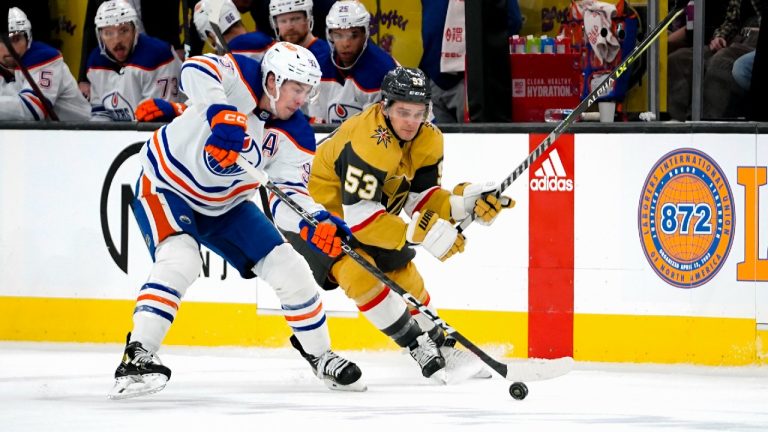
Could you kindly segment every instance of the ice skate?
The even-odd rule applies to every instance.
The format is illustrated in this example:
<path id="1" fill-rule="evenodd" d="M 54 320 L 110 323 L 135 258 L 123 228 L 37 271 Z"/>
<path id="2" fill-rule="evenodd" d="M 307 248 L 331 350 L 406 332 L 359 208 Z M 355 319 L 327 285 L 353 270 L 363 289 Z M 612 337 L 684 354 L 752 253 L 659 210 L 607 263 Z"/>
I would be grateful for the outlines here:
<path id="1" fill-rule="evenodd" d="M 115 384 L 108 395 L 108 399 L 125 399 L 152 394 L 158 392 L 164 388 L 171 375 L 171 370 L 162 364 L 158 356 L 144 348 L 139 341 L 127 343 L 122 360 L 115 372 Z M 127 338 L 130 339 L 130 333 Z"/>
<path id="2" fill-rule="evenodd" d="M 468 351 L 461 350 L 455 347 L 457 340 L 451 337 L 446 337 L 440 349 L 442 354 L 445 359 L 446 367 L 445 367 L 447 383 L 457 383 L 471 378 L 484 379 L 492 378 L 492 373 L 478 357 L 472 353 Z"/>
<path id="3" fill-rule="evenodd" d="M 429 378 L 440 384 L 446 384 L 446 379 L 445 370 L 446 362 L 436 344 L 430 337 L 428 333 L 424 333 L 416 338 L 416 340 L 409 348 L 411 357 L 420 365 L 423 377 Z"/>
<path id="4" fill-rule="evenodd" d="M 366 391 L 367 387 L 361 378 L 362 373 L 358 366 L 354 363 L 329 350 L 319 356 L 315 356 L 306 352 L 294 334 L 290 339 L 292 346 L 298 350 L 301 354 L 309 363 L 317 377 L 321 379 L 328 388 L 332 390 L 347 391 Z"/>

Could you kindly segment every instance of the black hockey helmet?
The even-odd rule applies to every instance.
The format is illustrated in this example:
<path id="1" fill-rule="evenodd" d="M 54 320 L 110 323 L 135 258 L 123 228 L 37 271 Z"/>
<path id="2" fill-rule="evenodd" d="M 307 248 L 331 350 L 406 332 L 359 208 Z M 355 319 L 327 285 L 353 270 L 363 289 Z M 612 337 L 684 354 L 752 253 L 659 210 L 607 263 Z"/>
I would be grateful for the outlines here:
<path id="1" fill-rule="evenodd" d="M 431 90 L 429 80 L 424 73 L 419 68 L 398 67 L 388 72 L 383 79 L 381 86 L 381 95 L 388 105 L 395 101 L 399 101 L 429 104 L 431 100 Z"/>

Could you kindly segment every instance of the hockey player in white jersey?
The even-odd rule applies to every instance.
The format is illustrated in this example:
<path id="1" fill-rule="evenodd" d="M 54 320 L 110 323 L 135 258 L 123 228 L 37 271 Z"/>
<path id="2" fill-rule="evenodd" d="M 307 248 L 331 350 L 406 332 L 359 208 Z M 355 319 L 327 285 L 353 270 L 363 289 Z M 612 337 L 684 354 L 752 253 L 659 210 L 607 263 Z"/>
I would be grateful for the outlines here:
<path id="1" fill-rule="evenodd" d="M 326 36 L 331 49 L 331 56 L 320 63 L 323 75 L 318 98 L 310 104 L 310 116 L 318 123 L 340 123 L 360 112 L 370 105 L 380 100 L 380 85 L 386 73 L 395 68 L 398 64 L 390 55 L 369 40 L 370 15 L 363 4 L 356 0 L 340 0 L 333 4 L 326 18 Z"/>
<path id="2" fill-rule="evenodd" d="M 360 368 L 331 351 L 326 318 L 317 287 L 307 263 L 284 239 L 251 199 L 258 183 L 235 163 L 238 157 L 265 171 L 273 181 L 324 222 L 313 229 L 275 203 L 283 227 L 293 224 L 290 230 L 304 233 L 308 243 L 332 256 L 341 254 L 340 241 L 350 233 L 344 222 L 332 216 L 310 198 L 305 187 L 311 159 L 315 149 L 314 133 L 299 108 L 319 82 L 320 72 L 312 53 L 301 47 L 281 41 L 268 50 L 262 64 L 241 55 L 205 55 L 188 59 L 182 67 L 181 84 L 190 101 L 188 109 L 169 124 L 156 131 L 140 153 L 142 169 L 133 206 L 134 214 L 155 263 L 148 280 L 140 289 L 124 356 L 115 374 L 116 382 L 109 398 L 124 398 L 156 392 L 164 387 L 172 372 L 161 363 L 156 353 L 176 314 L 183 296 L 201 270 L 200 245 L 205 245 L 223 257 L 246 278 L 260 277 L 273 287 L 281 302 L 286 321 L 293 332 L 292 343 L 330 389 L 364 391 Z"/>
<path id="3" fill-rule="evenodd" d="M 260 31 L 248 32 L 241 20 L 241 16 L 232 0 L 223 0 L 219 14 L 219 28 L 231 54 L 240 54 L 261 61 L 268 48 L 274 44 L 274 39 L 266 33 Z M 201 39 L 205 41 L 219 54 L 227 52 L 218 40 L 211 26 L 208 0 L 201 0 L 195 5 L 193 19 L 195 27 Z"/>
<path id="4" fill-rule="evenodd" d="M 327 60 L 330 55 L 330 46 L 322 40 L 316 37 L 312 32 L 314 19 L 312 14 L 313 4 L 313 0 L 270 0 L 269 5 L 270 23 L 278 39 L 300 45 L 308 49 L 313 53 L 320 64 Z"/>
<path id="5" fill-rule="evenodd" d="M 99 47 L 90 54 L 87 64 L 87 75 L 91 84 L 90 97 L 93 120 L 118 121 L 133 121 L 137 119 L 135 114 L 140 103 L 147 100 L 164 110 L 168 117 L 174 117 L 180 113 L 182 106 L 172 104 L 180 99 L 178 81 L 181 64 L 170 44 L 138 32 L 139 22 L 137 12 L 123 0 L 110 0 L 105 2 L 98 8 L 95 18 L 95 24 Z"/>
<path id="6" fill-rule="evenodd" d="M 8 10 L 8 21 L 9 41 L 45 98 L 50 102 L 58 119 L 64 121 L 81 121 L 90 119 L 90 105 L 80 92 L 76 82 L 59 51 L 43 43 L 34 41 L 32 37 L 32 26 L 25 13 L 17 7 L 13 7 Z M 43 104 L 26 79 L 5 44 L 0 43 L 0 120 L 44 120 L 47 114 Z"/>

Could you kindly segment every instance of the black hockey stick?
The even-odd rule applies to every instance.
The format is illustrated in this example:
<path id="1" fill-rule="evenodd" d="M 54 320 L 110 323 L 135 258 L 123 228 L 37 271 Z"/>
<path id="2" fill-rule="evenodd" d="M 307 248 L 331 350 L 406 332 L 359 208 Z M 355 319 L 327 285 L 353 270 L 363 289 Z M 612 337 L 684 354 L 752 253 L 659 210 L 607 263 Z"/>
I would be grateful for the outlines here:
<path id="1" fill-rule="evenodd" d="M 27 68 L 23 64 L 21 58 L 14 48 L 8 36 L 7 22 L 7 18 L 3 20 L 4 24 L 0 32 L 0 38 L 6 47 L 29 84 L 32 90 L 39 99 L 43 105 L 43 110 L 45 115 L 55 122 L 60 120 L 54 111 L 51 103 L 44 95 L 32 77 Z M 7 11 L 7 8 L 3 9 Z"/>
<path id="2" fill-rule="evenodd" d="M 644 40 L 640 42 L 624 60 L 609 74 L 607 78 L 573 109 L 569 115 L 556 125 L 554 129 L 527 157 L 518 167 L 501 182 L 495 193 L 498 198 L 511 184 L 527 170 L 529 166 L 541 156 L 569 126 L 597 101 L 602 95 L 607 93 L 616 81 L 627 71 L 629 66 L 638 60 L 648 47 L 653 44 L 660 35 L 684 10 L 685 2 L 678 2 L 675 7 Z M 462 221 L 457 227 L 459 232 L 463 232 L 475 219 L 474 214 Z"/>
<path id="3" fill-rule="evenodd" d="M 184 40 L 183 46 L 184 52 L 184 60 L 189 58 L 191 50 L 190 40 L 189 17 L 189 7 L 188 0 L 181 0 L 182 14 L 182 29 Z"/>
<path id="4" fill-rule="evenodd" d="M 214 32 L 216 37 L 221 45 L 225 53 L 229 53 L 230 51 L 228 44 L 223 35 L 219 26 L 219 22 L 220 12 L 222 7 L 225 0 L 208 0 L 209 10 L 210 13 L 209 18 L 209 22 Z"/>
<path id="5" fill-rule="evenodd" d="M 529 364 L 509 365 L 498 361 L 482 350 L 420 302 L 378 268 L 363 258 L 348 243 L 342 242 L 342 251 L 364 268 L 381 282 L 402 296 L 405 300 L 453 337 L 495 371 L 507 380 L 516 381 L 533 381 L 554 378 L 570 371 L 573 361 L 570 357 L 552 360 L 543 360 L 537 364 Z M 314 217 L 270 181 L 264 172 L 252 166 L 243 156 L 239 156 L 236 163 L 264 187 L 277 196 L 305 221 L 313 226 L 317 226 L 318 222 Z"/>

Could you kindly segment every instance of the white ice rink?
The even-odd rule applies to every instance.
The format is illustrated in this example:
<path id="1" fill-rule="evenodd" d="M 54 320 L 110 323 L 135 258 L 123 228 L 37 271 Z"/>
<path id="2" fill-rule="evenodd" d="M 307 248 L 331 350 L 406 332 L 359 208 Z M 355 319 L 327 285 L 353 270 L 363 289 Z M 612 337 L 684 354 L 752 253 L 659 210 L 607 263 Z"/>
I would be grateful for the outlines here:
<path id="1" fill-rule="evenodd" d="M 328 391 L 311 373 L 306 362 L 290 349 L 200 348 L 165 347 L 159 354 L 174 374 L 165 390 L 152 396 L 113 402 L 106 398 L 123 346 L 62 344 L 0 343 L 0 432 L 85 431 L 354 431 L 358 432 L 430 430 L 439 432 L 458 430 L 499 431 L 674 431 L 768 431 L 768 367 L 726 368 L 578 363 L 573 372 L 561 378 L 529 384 L 530 394 L 525 401 L 514 401 L 508 394 L 508 382 L 500 378 L 476 380 L 448 386 L 436 386 L 421 378 L 417 368 L 408 355 L 392 352 L 343 352 L 361 366 L 369 388 L 364 394 Z"/>

